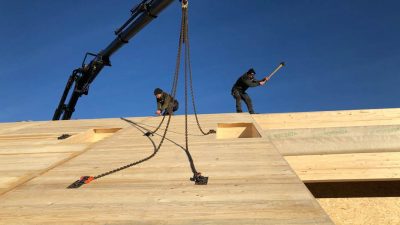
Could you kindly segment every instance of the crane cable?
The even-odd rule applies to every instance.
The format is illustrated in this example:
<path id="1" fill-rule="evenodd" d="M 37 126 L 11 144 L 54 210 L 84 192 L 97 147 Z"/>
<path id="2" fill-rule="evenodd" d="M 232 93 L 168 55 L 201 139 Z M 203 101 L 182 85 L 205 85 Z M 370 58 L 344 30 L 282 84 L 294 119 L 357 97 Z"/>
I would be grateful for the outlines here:
<path id="1" fill-rule="evenodd" d="M 171 93 L 172 99 L 175 99 L 176 95 L 178 82 L 180 65 L 181 59 L 182 45 L 185 44 L 185 108 L 185 147 L 184 149 L 189 161 L 193 176 L 190 180 L 195 182 L 195 184 L 204 185 L 208 183 L 208 177 L 201 176 L 201 173 L 196 170 L 193 160 L 189 151 L 188 142 L 187 101 L 187 79 L 188 69 L 190 72 L 190 86 L 193 106 L 197 124 L 204 136 L 215 132 L 214 130 L 210 130 L 207 134 L 203 131 L 198 120 L 195 106 L 192 79 L 189 51 L 188 29 L 187 16 L 188 18 L 187 8 L 188 2 L 184 0 L 182 3 L 182 11 L 181 26 L 176 63 L 175 72 L 172 84 Z M 159 144 L 155 146 L 154 141 L 149 136 L 157 132 L 165 121 L 166 115 L 164 115 L 160 123 L 154 131 L 149 131 L 145 134 L 152 142 L 155 148 L 153 153 L 149 156 L 138 161 L 134 162 L 95 176 L 83 176 L 78 180 L 71 184 L 66 188 L 78 188 L 84 184 L 88 184 L 92 181 L 128 168 L 148 160 L 155 156 L 161 147 L 166 137 L 170 123 L 172 114 L 173 104 L 169 104 L 168 109 L 168 120 Z M 121 118 L 122 119 L 128 122 L 135 124 L 131 121 Z M 139 127 L 143 129 L 140 125 Z"/>

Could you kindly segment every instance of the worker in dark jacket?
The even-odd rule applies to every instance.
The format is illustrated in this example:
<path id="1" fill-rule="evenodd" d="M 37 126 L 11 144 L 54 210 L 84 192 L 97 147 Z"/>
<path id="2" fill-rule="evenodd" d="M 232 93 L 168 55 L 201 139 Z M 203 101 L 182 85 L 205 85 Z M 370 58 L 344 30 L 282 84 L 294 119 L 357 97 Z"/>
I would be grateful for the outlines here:
<path id="1" fill-rule="evenodd" d="M 177 100 L 173 99 L 173 97 L 159 88 L 157 88 L 154 90 L 154 94 L 156 97 L 157 105 L 157 109 L 156 114 L 159 115 L 169 115 L 169 114 L 173 115 L 173 112 L 177 111 L 179 106 L 179 104 Z M 171 106 L 169 105 L 172 104 Z"/>
<path id="2" fill-rule="evenodd" d="M 254 76 L 256 74 L 253 68 L 251 68 L 243 75 L 238 79 L 232 88 L 231 93 L 234 98 L 236 101 L 236 112 L 240 113 L 241 111 L 242 113 L 241 101 L 242 99 L 246 103 L 248 110 L 250 114 L 254 114 L 255 113 L 253 107 L 251 99 L 246 92 L 246 90 L 250 87 L 254 87 L 258 86 L 263 85 L 268 81 L 267 77 L 261 80 L 256 80 Z"/>

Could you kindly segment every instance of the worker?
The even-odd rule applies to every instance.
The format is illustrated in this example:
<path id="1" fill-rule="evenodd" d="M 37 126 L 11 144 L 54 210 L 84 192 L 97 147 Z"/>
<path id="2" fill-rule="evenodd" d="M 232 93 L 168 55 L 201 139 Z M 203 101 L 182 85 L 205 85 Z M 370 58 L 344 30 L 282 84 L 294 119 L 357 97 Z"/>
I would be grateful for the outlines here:
<path id="1" fill-rule="evenodd" d="M 263 78 L 265 79 L 260 80 L 256 80 L 254 76 L 256 74 L 253 68 L 251 68 L 243 75 L 239 78 L 238 79 L 232 88 L 231 93 L 234 98 L 236 102 L 236 112 L 240 113 L 242 112 L 241 101 L 242 99 L 246 103 L 248 110 L 250 114 L 254 114 L 255 113 L 253 107 L 251 99 L 247 93 L 246 94 L 246 90 L 250 87 L 254 87 L 258 86 L 263 85 L 269 80 L 268 77 Z"/>
<path id="2" fill-rule="evenodd" d="M 157 109 L 156 113 L 158 116 L 163 115 L 173 115 L 173 112 L 177 111 L 179 106 L 179 104 L 177 100 L 173 99 L 173 97 L 159 88 L 157 88 L 154 90 L 154 94 L 156 97 L 157 105 Z M 172 104 L 171 106 L 169 105 Z"/>

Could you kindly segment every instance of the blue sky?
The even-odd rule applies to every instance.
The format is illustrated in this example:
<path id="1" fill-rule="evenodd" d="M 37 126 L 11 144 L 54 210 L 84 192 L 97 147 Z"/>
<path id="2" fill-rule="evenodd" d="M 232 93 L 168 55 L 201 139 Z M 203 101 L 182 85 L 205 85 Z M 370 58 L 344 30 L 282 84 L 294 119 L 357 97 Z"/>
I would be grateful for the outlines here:
<path id="1" fill-rule="evenodd" d="M 190 0 L 189 12 L 192 62 L 198 113 L 221 113 L 234 112 L 235 108 L 230 89 L 237 78 L 251 67 L 255 69 L 259 78 L 269 73 L 283 60 L 288 65 L 276 74 L 266 86 L 249 89 L 248 93 L 252 97 L 255 109 L 258 113 L 267 113 L 400 107 L 400 72 L 400 27 L 400 0 L 282 0 L 278 1 L 266 0 Z M 114 38 L 113 31 L 126 21 L 131 7 L 140 0 L 90 0 L 52 1 L 48 0 L 28 1 L 10 1 L 0 0 L 0 25 L 1 29 L 0 44 L 0 122 L 11 122 L 25 120 L 50 120 L 58 103 L 67 80 L 73 69 L 78 68 L 86 52 L 98 52 L 109 44 Z M 174 71 L 180 22 L 180 7 L 178 2 L 174 2 L 110 59 L 114 66 L 105 68 L 90 87 L 89 94 L 79 99 L 73 119 L 131 116 L 152 116 L 155 110 L 155 100 L 152 92 L 156 86 L 170 91 L 172 75 Z M 183 87 L 181 82 L 177 94 L 181 104 L 178 114 L 183 114 Z"/>

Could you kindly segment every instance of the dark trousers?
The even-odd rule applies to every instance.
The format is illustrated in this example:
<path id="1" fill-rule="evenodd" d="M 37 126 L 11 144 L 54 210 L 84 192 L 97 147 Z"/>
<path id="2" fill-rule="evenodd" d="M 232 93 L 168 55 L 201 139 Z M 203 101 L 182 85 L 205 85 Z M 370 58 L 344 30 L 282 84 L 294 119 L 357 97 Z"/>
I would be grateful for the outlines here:
<path id="1" fill-rule="evenodd" d="M 241 101 L 241 100 L 245 100 L 244 101 L 247 106 L 249 113 L 252 114 L 254 113 L 254 111 L 251 99 L 247 93 L 239 90 L 234 90 L 236 89 L 232 90 L 232 95 L 234 98 L 236 102 L 236 112 L 242 112 Z"/>
<path id="2" fill-rule="evenodd" d="M 171 115 L 173 115 L 173 112 L 177 111 L 179 107 L 179 102 L 175 100 L 174 101 Z M 168 108 L 161 114 L 164 115 L 169 115 L 170 113 L 168 112 Z"/>

